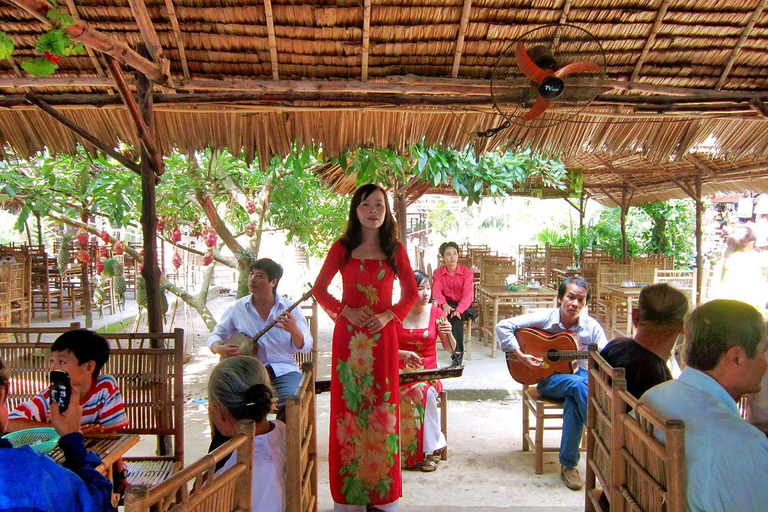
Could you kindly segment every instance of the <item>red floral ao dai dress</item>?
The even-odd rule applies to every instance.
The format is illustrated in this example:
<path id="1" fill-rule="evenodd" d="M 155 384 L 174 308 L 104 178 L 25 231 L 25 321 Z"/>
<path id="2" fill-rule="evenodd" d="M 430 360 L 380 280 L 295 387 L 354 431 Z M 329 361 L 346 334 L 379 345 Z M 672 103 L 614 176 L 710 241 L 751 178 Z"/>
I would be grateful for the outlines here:
<path id="1" fill-rule="evenodd" d="M 335 503 L 354 505 L 372 505 L 392 503 L 402 496 L 402 476 L 400 463 L 398 345 L 395 324 L 402 322 L 417 298 L 417 287 L 406 251 L 401 244 L 394 256 L 401 288 L 401 300 L 392 305 L 394 273 L 386 260 L 349 258 L 344 262 L 346 250 L 338 240 L 330 250 L 313 288 L 314 297 L 336 322 L 332 346 L 331 415 L 329 450 L 330 491 Z M 390 310 L 398 320 L 389 322 L 379 333 L 371 335 L 367 329 L 352 325 L 341 313 L 346 306 L 355 308 L 370 307 L 376 314 Z M 341 273 L 343 285 L 342 301 L 328 293 L 328 287 L 337 272 Z"/>

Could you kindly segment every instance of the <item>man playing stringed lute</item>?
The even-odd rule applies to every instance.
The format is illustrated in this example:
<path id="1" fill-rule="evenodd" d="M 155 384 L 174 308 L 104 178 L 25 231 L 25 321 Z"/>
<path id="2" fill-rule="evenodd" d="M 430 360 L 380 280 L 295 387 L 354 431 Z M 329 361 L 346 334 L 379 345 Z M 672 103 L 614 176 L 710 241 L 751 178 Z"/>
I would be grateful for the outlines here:
<path id="1" fill-rule="evenodd" d="M 277 324 L 258 339 L 256 357 L 266 366 L 271 378 L 272 385 L 278 397 L 278 407 L 282 408 L 286 398 L 296 394 L 301 378 L 301 372 L 293 355 L 297 353 L 307 353 L 311 351 L 313 342 L 306 319 L 298 307 L 289 312 L 286 311 L 292 303 L 277 293 L 278 283 L 284 272 L 281 266 L 269 258 L 260 258 L 252 264 L 248 282 L 250 294 L 237 300 L 224 314 L 206 343 L 211 351 L 225 358 L 241 355 L 253 355 L 252 345 L 247 342 L 268 324 L 277 319 Z M 244 340 L 239 344 L 235 337 L 238 333 L 246 336 L 236 337 Z"/>
<path id="2" fill-rule="evenodd" d="M 580 346 L 575 348 L 585 351 L 588 345 L 597 344 L 600 349 L 608 342 L 603 329 L 596 320 L 587 315 L 586 306 L 591 294 L 591 288 L 585 280 L 579 277 L 572 277 L 562 282 L 558 289 L 558 299 L 561 307 L 502 320 L 496 327 L 500 348 L 505 352 L 512 352 L 522 364 L 528 367 L 540 367 L 544 361 L 543 357 L 522 352 L 515 334 L 520 328 L 530 328 L 539 329 L 550 335 L 569 331 L 578 336 Z M 581 359 L 578 364 L 578 369 L 573 373 L 564 374 L 554 373 L 537 384 L 537 389 L 541 397 L 564 400 L 563 424 L 559 457 L 561 465 L 561 476 L 566 486 L 574 491 L 583 488 L 581 478 L 576 467 L 579 461 L 579 446 L 587 414 L 587 397 L 588 375 L 586 361 Z"/>

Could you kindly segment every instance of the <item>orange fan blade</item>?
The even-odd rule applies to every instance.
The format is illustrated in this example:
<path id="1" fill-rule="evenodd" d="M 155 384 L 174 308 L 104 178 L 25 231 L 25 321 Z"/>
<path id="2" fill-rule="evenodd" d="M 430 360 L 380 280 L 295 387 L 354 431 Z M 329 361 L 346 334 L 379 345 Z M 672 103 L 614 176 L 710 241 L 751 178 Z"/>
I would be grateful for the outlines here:
<path id="1" fill-rule="evenodd" d="M 550 101 L 540 96 L 536 101 L 532 107 L 523 117 L 523 121 L 526 122 L 534 120 L 538 118 L 545 112 L 549 105 Z"/>
<path id="2" fill-rule="evenodd" d="M 577 73 L 590 72 L 601 72 L 601 67 L 594 62 L 586 61 L 579 61 L 567 65 L 557 70 L 554 74 L 558 77 L 562 77 Z"/>
<path id="3" fill-rule="evenodd" d="M 553 73 L 545 71 L 536 65 L 534 61 L 530 57 L 526 51 L 523 42 L 518 42 L 515 51 L 515 56 L 516 64 L 523 74 L 535 83 L 540 84 L 546 77 L 551 75 Z"/>

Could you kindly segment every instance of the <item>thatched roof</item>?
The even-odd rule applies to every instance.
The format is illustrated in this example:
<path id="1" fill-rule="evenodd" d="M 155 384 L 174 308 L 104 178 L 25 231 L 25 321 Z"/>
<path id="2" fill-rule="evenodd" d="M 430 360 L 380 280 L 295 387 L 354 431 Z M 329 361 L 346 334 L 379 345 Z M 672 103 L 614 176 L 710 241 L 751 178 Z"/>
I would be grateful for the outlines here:
<path id="1" fill-rule="evenodd" d="M 240 0 L 59 0 L 59 5 L 76 19 L 86 38 L 120 60 L 126 73 L 139 67 L 164 87 L 156 89 L 156 144 L 161 151 L 225 147 L 268 161 L 271 155 L 289 152 L 292 141 L 321 143 L 329 156 L 360 144 L 404 148 L 425 136 L 427 143 L 459 147 L 473 145 L 477 151 L 531 146 L 561 157 L 570 165 L 583 165 L 587 184 L 638 186 L 634 197 L 665 198 L 678 186 L 670 177 L 683 180 L 698 171 L 713 191 L 746 188 L 765 190 L 768 135 L 768 11 L 765 0 L 653 0 L 648 2 L 603 0 Z M 45 0 L 0 0 L 0 27 L 17 43 L 14 58 L 0 62 L 0 141 L 22 156 L 47 147 L 55 151 L 71 151 L 80 139 L 25 101 L 24 93 L 35 92 L 109 145 L 122 141 L 138 145 L 138 137 L 108 71 L 105 54 L 95 51 L 63 59 L 56 76 L 34 79 L 20 69 L 20 61 L 33 55 L 37 37 L 47 29 L 38 18 Z M 496 61 L 513 40 L 529 30 L 550 23 L 572 23 L 594 34 L 606 50 L 606 88 L 577 118 L 552 128 L 533 130 L 515 125 L 487 139 L 475 133 L 501 124 L 492 106 L 489 83 Z M 127 50 L 148 42 L 151 57 L 143 58 Z M 606 199 L 605 188 L 593 188 L 595 196 Z M 707 165 L 695 165 L 688 157 L 693 153 Z M 731 185 L 718 185 L 721 175 L 730 181 Z"/>

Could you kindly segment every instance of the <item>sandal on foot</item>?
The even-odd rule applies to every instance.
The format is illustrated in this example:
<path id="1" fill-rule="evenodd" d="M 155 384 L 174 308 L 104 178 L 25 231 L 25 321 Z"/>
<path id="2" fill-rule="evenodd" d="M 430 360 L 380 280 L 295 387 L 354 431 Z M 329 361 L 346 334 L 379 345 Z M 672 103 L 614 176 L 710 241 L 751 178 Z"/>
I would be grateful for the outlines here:
<path id="1" fill-rule="evenodd" d="M 434 460 L 430 459 L 424 459 L 420 464 L 420 468 L 422 472 L 433 472 L 437 469 L 437 465 Z"/>

